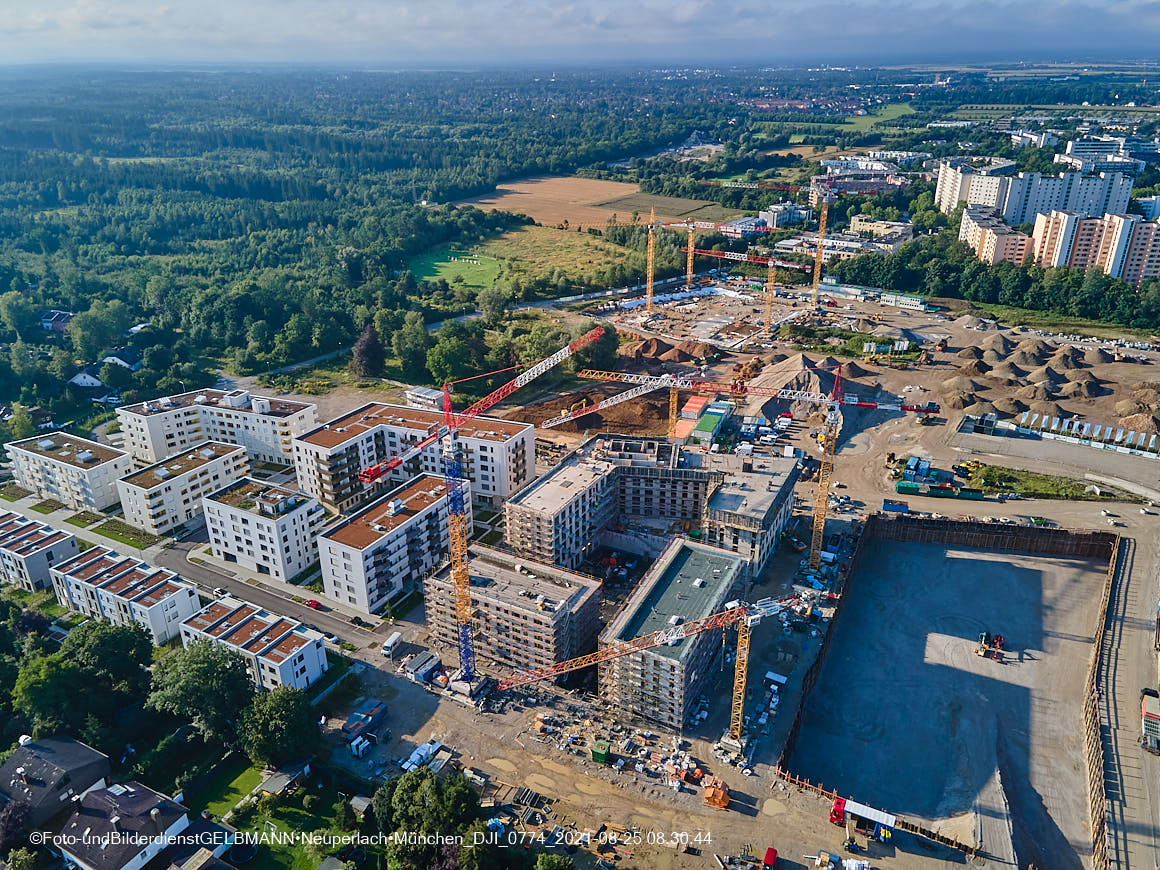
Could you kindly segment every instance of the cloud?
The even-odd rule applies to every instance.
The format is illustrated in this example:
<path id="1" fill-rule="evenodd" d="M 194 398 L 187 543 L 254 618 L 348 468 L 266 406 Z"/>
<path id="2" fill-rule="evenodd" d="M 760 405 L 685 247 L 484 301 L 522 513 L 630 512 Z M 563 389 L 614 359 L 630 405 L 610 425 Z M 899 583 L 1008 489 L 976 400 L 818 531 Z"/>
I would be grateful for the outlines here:
<path id="1" fill-rule="evenodd" d="M 809 60 L 847 62 L 992 56 L 1043 58 L 1153 55 L 1155 33 L 1160 32 L 1160 0 L 1041 0 L 1036 4 L 1006 0 L 843 0 L 634 0 L 187 0 L 157 4 L 151 0 L 7 0 L 0 36 L 0 56 L 10 62 L 90 59 L 418 63 L 442 65 L 481 62 L 632 62 L 739 63 Z"/>

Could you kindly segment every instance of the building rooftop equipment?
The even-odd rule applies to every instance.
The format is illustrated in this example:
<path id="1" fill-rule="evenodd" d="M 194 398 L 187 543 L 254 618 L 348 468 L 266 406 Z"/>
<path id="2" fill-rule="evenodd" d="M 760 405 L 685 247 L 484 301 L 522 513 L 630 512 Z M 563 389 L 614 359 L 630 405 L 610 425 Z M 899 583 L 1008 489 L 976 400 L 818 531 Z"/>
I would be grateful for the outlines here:
<path id="1" fill-rule="evenodd" d="M 287 513 L 307 501 L 310 497 L 291 488 L 247 477 L 232 483 L 208 496 L 210 500 L 226 506 L 264 516 L 274 516 Z"/>
<path id="2" fill-rule="evenodd" d="M 128 455 L 124 451 L 67 433 L 59 431 L 9 443 L 7 447 L 13 447 L 82 469 L 89 469 Z"/>
<path id="3" fill-rule="evenodd" d="M 327 530 L 321 537 L 360 550 L 371 546 L 387 534 L 446 496 L 446 484 L 442 478 L 429 474 L 422 474 L 388 493 L 342 522 Z"/>
<path id="4" fill-rule="evenodd" d="M 245 448 L 236 444 L 211 441 L 205 441 L 169 458 L 148 466 L 123 478 L 125 483 L 145 489 L 151 489 L 164 483 L 168 480 L 194 471 L 216 460 L 239 452 L 244 454 Z"/>
<path id="5" fill-rule="evenodd" d="M 368 403 L 341 417 L 332 420 L 299 437 L 300 441 L 326 448 L 334 448 L 362 435 L 380 425 L 434 432 L 443 424 L 443 413 L 399 405 L 380 403 Z M 488 440 L 502 443 L 526 431 L 530 425 L 480 416 L 463 421 L 456 429 L 461 436 Z"/>
<path id="6" fill-rule="evenodd" d="M 221 408 L 240 413 L 251 413 L 274 417 L 287 417 L 312 407 L 307 403 L 253 396 L 246 390 L 232 390 L 202 389 L 120 407 L 118 411 L 147 416 L 176 409 L 200 406 Z"/>

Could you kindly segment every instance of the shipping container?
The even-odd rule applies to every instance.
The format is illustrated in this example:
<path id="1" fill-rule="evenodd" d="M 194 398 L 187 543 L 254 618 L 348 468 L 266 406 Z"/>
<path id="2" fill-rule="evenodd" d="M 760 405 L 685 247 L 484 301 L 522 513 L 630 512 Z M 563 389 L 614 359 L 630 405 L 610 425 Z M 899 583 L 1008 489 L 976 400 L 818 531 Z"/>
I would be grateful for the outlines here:
<path id="1" fill-rule="evenodd" d="M 909 508 L 907 502 L 885 499 L 884 498 L 882 505 L 882 510 L 903 513 L 909 513 Z"/>
<path id="2" fill-rule="evenodd" d="M 961 487 L 957 490 L 958 494 L 958 498 L 972 500 L 985 500 L 985 495 L 981 489 L 973 488 Z"/>
<path id="3" fill-rule="evenodd" d="M 900 481 L 896 483 L 896 492 L 902 494 L 920 494 L 920 486 L 918 483 L 910 481 Z"/>

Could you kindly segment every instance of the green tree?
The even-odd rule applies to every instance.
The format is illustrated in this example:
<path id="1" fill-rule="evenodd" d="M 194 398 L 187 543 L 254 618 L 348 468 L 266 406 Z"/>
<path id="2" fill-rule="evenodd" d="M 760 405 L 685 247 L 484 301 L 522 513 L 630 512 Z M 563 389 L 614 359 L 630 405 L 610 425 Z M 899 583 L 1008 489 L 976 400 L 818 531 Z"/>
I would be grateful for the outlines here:
<path id="1" fill-rule="evenodd" d="M 460 379 L 467 374 L 470 361 L 470 352 L 466 343 L 459 338 L 443 337 L 427 352 L 427 368 L 436 383 L 446 383 Z"/>
<path id="2" fill-rule="evenodd" d="M 102 352 L 122 343 L 128 329 L 132 324 L 132 313 L 120 300 L 114 299 L 107 302 L 99 299 L 91 304 L 89 309 L 76 315 L 69 324 L 68 332 L 77 356 L 86 361 L 92 361 Z"/>
<path id="3" fill-rule="evenodd" d="M 422 376 L 427 364 L 427 354 L 431 344 L 431 337 L 427 329 L 421 313 L 409 310 L 405 316 L 403 326 L 396 330 L 392 337 L 392 347 L 395 354 L 401 361 L 403 372 L 408 378 L 414 379 Z"/>
<path id="4" fill-rule="evenodd" d="M 152 688 L 145 704 L 148 708 L 190 718 L 203 736 L 230 739 L 236 735 L 241 715 L 254 695 L 254 688 L 246 663 L 239 655 L 207 642 L 199 642 L 165 657 L 154 668 Z"/>
<path id="5" fill-rule="evenodd" d="M 571 858 L 564 855 L 545 853 L 540 853 L 537 858 L 534 870 L 573 870 L 575 865 Z"/>
<path id="6" fill-rule="evenodd" d="M 382 375 L 385 364 L 385 351 L 377 331 L 373 323 L 368 323 L 354 345 L 351 363 L 351 373 L 360 378 L 377 377 Z"/>
<path id="7" fill-rule="evenodd" d="M 21 666 L 12 689 L 13 706 L 31 720 L 38 735 L 57 731 L 75 731 L 83 722 L 86 715 L 86 693 L 92 693 L 93 687 L 82 668 L 59 655 L 36 655 L 26 659 Z"/>
<path id="8" fill-rule="evenodd" d="M 35 870 L 37 862 L 36 852 L 23 848 L 15 849 L 8 853 L 7 863 L 10 870 Z"/>
<path id="9" fill-rule="evenodd" d="M 15 333 L 20 339 L 31 340 L 36 336 L 39 329 L 39 321 L 38 310 L 24 294 L 16 291 L 10 291 L 0 295 L 0 319 L 7 328 Z"/>
<path id="10" fill-rule="evenodd" d="M 132 371 L 116 363 L 105 363 L 99 370 L 98 377 L 105 386 L 115 390 L 124 390 L 133 384 Z"/>
<path id="11" fill-rule="evenodd" d="M 13 406 L 11 419 L 7 423 L 9 434 L 14 441 L 32 437 L 37 434 L 37 429 L 30 416 L 27 408 L 21 404 L 17 404 Z"/>
<path id="12" fill-rule="evenodd" d="M 138 624 L 117 625 L 101 620 L 90 620 L 71 631 L 60 647 L 60 655 L 81 667 L 117 694 L 127 696 L 143 696 L 148 685 L 149 677 L 147 669 L 151 663 L 153 646 L 150 633 Z"/>
<path id="13" fill-rule="evenodd" d="M 477 297 L 477 306 L 488 326 L 497 326 L 503 319 L 510 301 L 509 295 L 501 288 L 494 286 L 479 290 Z"/>
<path id="14" fill-rule="evenodd" d="M 287 687 L 281 687 L 256 695 L 243 713 L 239 730 L 239 737 L 242 748 L 254 762 L 278 764 L 311 755 L 316 746 L 319 735 L 317 712 L 304 691 Z"/>

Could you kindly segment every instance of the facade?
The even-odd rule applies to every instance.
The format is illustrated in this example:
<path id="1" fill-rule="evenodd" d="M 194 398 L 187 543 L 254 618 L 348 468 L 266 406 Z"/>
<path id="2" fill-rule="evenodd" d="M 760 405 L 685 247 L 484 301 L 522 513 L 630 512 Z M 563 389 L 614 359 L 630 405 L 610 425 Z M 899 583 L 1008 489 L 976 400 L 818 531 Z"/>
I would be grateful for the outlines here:
<path id="1" fill-rule="evenodd" d="M 742 577 L 750 580 L 760 575 L 792 510 L 792 491 L 797 478 L 796 460 L 719 455 L 672 445 L 664 441 L 603 434 L 587 441 L 549 472 L 505 505 L 506 540 L 517 552 L 534 560 L 574 569 L 596 549 L 600 532 L 627 517 L 667 525 L 696 525 L 718 545 L 743 557 Z"/>
<path id="2" fill-rule="evenodd" d="M 420 582 L 430 572 L 450 558 L 450 540 L 446 484 L 442 478 L 431 474 L 424 474 L 391 491 L 375 502 L 325 531 L 318 544 L 325 592 L 331 599 L 369 613 L 376 612 Z M 465 498 L 465 522 L 469 534 L 472 527 L 470 498 Z"/>
<path id="3" fill-rule="evenodd" d="M 1058 136 L 1047 130 L 1037 131 L 1020 130 L 1011 132 L 1010 136 L 1012 144 L 1017 148 L 1036 147 L 1051 147 L 1059 143 Z"/>
<path id="4" fill-rule="evenodd" d="M 72 801 L 94 789 L 104 788 L 110 775 L 109 757 L 83 743 L 66 736 L 62 737 L 45 737 L 34 741 L 25 737 L 0 768 L 0 806 L 12 800 L 27 804 L 29 812 L 25 828 L 39 828 L 63 811 L 71 809 Z"/>
<path id="5" fill-rule="evenodd" d="M 292 439 L 313 427 L 317 422 L 316 405 L 255 396 L 246 390 L 238 389 L 228 391 L 204 389 L 117 408 L 125 447 L 140 465 L 155 463 L 207 440 L 244 446 L 253 461 L 286 464 L 292 460 Z"/>
<path id="6" fill-rule="evenodd" d="M 245 476 L 250 468 L 245 448 L 239 445 L 208 441 L 124 477 L 117 483 L 125 522 L 156 535 L 166 535 L 188 522 L 200 518 L 203 508 L 201 498 Z"/>
<path id="7" fill-rule="evenodd" d="M 1098 268 L 1106 274 L 1138 285 L 1151 278 L 1160 277 L 1160 222 L 1144 220 L 1137 214 L 1106 214 L 1100 219 L 1066 211 L 1054 211 L 1037 217 L 1033 239 L 1033 249 L 1036 264 L 1045 267 L 1066 267 L 1080 269 Z"/>
<path id="8" fill-rule="evenodd" d="M 600 582 L 596 579 L 485 547 L 473 546 L 470 551 L 470 588 L 476 656 L 494 666 L 499 673 L 545 667 L 595 650 L 600 626 Z M 423 583 L 427 626 L 438 644 L 449 650 L 457 648 L 458 634 L 450 572 L 445 570 L 428 577 Z"/>
<path id="9" fill-rule="evenodd" d="M 969 246 L 980 261 L 992 265 L 1004 260 L 1022 265 L 1032 253 L 1032 237 L 1018 231 L 1003 221 L 997 212 L 985 206 L 968 206 L 963 212 L 960 227 L 959 239 Z"/>
<path id="10" fill-rule="evenodd" d="M 936 205 L 947 214 L 953 211 L 960 202 L 987 207 L 996 211 L 1005 222 L 1015 225 L 1033 221 L 1036 215 L 1054 210 L 1069 210 L 1089 214 L 1119 213 L 1127 210 L 1133 184 L 1132 177 L 1120 172 L 1104 172 L 1097 175 L 1085 175 L 1078 172 L 1066 172 L 1056 177 L 1024 172 L 1012 177 L 985 173 L 969 164 L 955 165 L 953 161 L 945 160 L 939 164 L 939 178 L 936 190 Z"/>
<path id="11" fill-rule="evenodd" d="M 329 668 L 322 635 L 318 631 L 307 628 L 296 620 L 271 614 L 255 605 L 226 596 L 215 601 L 183 621 L 180 630 L 183 646 L 206 641 L 235 652 L 245 660 L 254 684 L 261 690 L 285 686 L 305 690 Z"/>
<path id="12" fill-rule="evenodd" d="M 43 523 L 28 519 L 13 512 L 0 510 L 0 579 L 31 593 L 51 586 L 50 568 L 75 556 L 78 551 L 78 542 L 74 534 L 57 530 Z"/>
<path id="13" fill-rule="evenodd" d="M 118 625 L 139 624 L 151 633 L 155 645 L 162 645 L 178 635 L 181 622 L 201 607 L 196 587 L 171 571 L 154 567 L 134 558 L 122 556 L 104 547 L 94 547 L 50 569 L 54 592 L 59 603 L 68 609 L 95 618 L 101 618 Z"/>
<path id="14" fill-rule="evenodd" d="M 823 262 L 841 261 L 867 253 L 891 253 L 899 248 L 912 237 L 909 233 L 897 232 L 890 235 L 867 239 L 853 233 L 837 233 L 827 234 L 823 241 Z M 816 256 L 817 234 L 813 232 L 799 234 L 792 238 L 779 241 L 773 246 L 777 255 L 799 254 L 811 257 Z"/>
<path id="15" fill-rule="evenodd" d="M 786 225 L 800 223 L 809 219 L 810 211 L 790 201 L 784 201 L 770 206 L 760 211 L 758 216 L 765 224 L 769 231 Z"/>
<path id="16" fill-rule="evenodd" d="M 433 411 L 441 411 L 443 403 L 443 393 L 438 390 L 420 386 L 407 389 L 404 394 L 406 405 L 410 407 Z"/>
<path id="17" fill-rule="evenodd" d="M 808 194 L 810 208 L 816 208 L 826 197 L 844 194 L 866 194 L 899 190 L 908 186 L 910 181 L 906 176 L 898 174 L 874 174 L 863 172 L 847 173 L 812 176 Z"/>
<path id="18" fill-rule="evenodd" d="M 643 577 L 622 609 L 601 635 L 599 643 L 602 648 L 720 612 L 736 592 L 744 567 L 740 556 L 686 540 L 674 539 Z M 722 644 L 717 632 L 703 632 L 679 641 L 614 659 L 599 665 L 599 696 L 626 718 L 637 718 L 679 731 L 692 712 L 698 697 L 706 686 Z"/>
<path id="19" fill-rule="evenodd" d="M 76 510 L 100 511 L 119 503 L 117 480 L 131 471 L 132 464 L 128 454 L 118 449 L 62 432 L 48 434 L 10 443 L 6 447 L 12 459 L 14 479 L 19 486 L 36 492 L 40 498 L 57 500 Z"/>
<path id="20" fill-rule="evenodd" d="M 65 866 L 85 870 L 141 870 L 172 844 L 173 840 L 190 826 L 187 810 L 169 798 L 137 782 L 127 782 L 89 791 L 80 798 L 73 813 L 60 832 L 60 848 Z"/>
<path id="21" fill-rule="evenodd" d="M 995 206 L 999 199 L 1000 183 L 996 180 L 987 182 L 983 179 L 995 179 L 1014 170 L 1015 162 L 1001 158 L 986 158 L 952 157 L 939 161 L 935 198 L 935 204 L 943 213 L 953 212 L 959 202 Z"/>
<path id="22" fill-rule="evenodd" d="M 213 555 L 256 573 L 287 582 L 319 561 L 317 540 L 327 514 L 316 500 L 300 492 L 250 478 L 244 478 L 201 498 Z"/>
<path id="23" fill-rule="evenodd" d="M 442 474 L 446 471 L 440 442 L 433 443 L 411 462 L 397 468 L 376 483 L 366 484 L 358 480 L 360 470 L 397 456 L 443 425 L 443 414 L 400 405 L 370 403 L 294 439 L 294 460 L 299 487 L 331 510 L 345 514 L 382 495 L 386 489 L 421 473 Z M 535 474 L 534 430 L 531 424 L 475 416 L 456 430 L 462 453 L 464 477 L 470 481 L 473 500 L 497 507 L 522 488 Z"/>
<path id="24" fill-rule="evenodd" d="M 913 237 L 913 227 L 911 223 L 906 221 L 895 221 L 877 220 L 863 214 L 859 214 L 852 217 L 850 221 L 850 232 L 859 235 L 869 235 L 875 238 L 890 238 L 901 237 L 902 241 L 910 241 Z"/>

